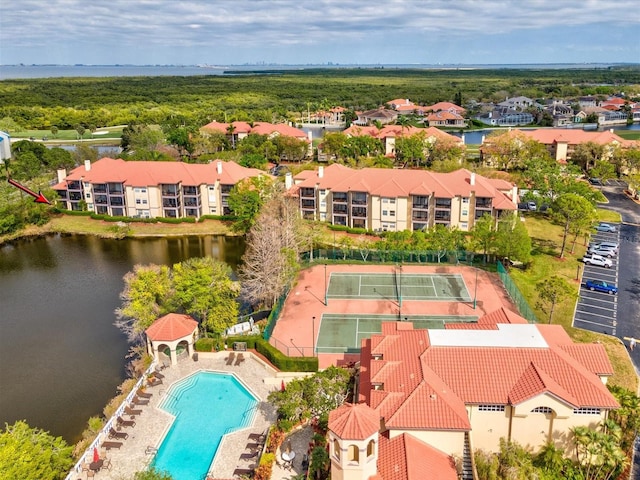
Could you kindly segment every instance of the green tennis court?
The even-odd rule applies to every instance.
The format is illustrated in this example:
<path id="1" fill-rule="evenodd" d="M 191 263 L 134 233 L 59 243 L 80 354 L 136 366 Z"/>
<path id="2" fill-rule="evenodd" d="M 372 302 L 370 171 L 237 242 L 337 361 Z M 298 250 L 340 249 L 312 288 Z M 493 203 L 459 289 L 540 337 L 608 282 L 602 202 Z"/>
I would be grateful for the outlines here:
<path id="1" fill-rule="evenodd" d="M 400 268 L 394 273 L 366 274 L 354 273 L 334 272 L 330 276 L 327 294 L 328 299 L 338 299 L 389 300 L 398 302 L 402 300 L 443 301 L 451 301 L 470 302 L 471 298 L 461 274 L 425 274 L 403 273 Z"/>
<path id="2" fill-rule="evenodd" d="M 360 353 L 360 344 L 362 339 L 381 332 L 381 323 L 385 321 L 398 321 L 398 315 L 324 314 L 321 319 L 316 346 L 316 353 Z M 412 322 L 415 329 L 443 329 L 445 323 L 477 323 L 478 317 L 472 316 L 421 315 L 411 315 L 402 317 L 402 321 Z"/>

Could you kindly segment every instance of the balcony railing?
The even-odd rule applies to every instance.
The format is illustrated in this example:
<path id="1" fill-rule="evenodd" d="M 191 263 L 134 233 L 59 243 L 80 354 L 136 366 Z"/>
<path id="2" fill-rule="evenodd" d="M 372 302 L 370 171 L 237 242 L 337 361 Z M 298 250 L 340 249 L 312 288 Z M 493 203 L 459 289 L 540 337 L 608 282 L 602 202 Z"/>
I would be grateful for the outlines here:
<path id="1" fill-rule="evenodd" d="M 367 209 L 365 208 L 357 207 L 353 207 L 352 210 L 352 217 L 356 218 L 366 218 L 367 216 Z"/>
<path id="2" fill-rule="evenodd" d="M 93 190 L 94 194 L 97 193 L 107 193 L 107 186 L 104 184 L 94 184 L 93 186 Z"/>
<path id="3" fill-rule="evenodd" d="M 419 221 L 427 222 L 429 216 L 427 211 L 415 211 L 415 209 L 412 213 L 412 220 Z"/>
<path id="4" fill-rule="evenodd" d="M 334 192 L 332 196 L 332 202 L 335 203 L 347 203 L 348 198 L 346 193 L 336 193 Z"/>
<path id="5" fill-rule="evenodd" d="M 197 187 L 193 186 L 184 186 L 183 189 L 183 195 L 190 195 L 192 196 L 199 195 L 199 192 Z"/>
<path id="6" fill-rule="evenodd" d="M 306 187 L 300 189 L 300 196 L 303 197 L 308 197 L 315 198 L 315 190 L 314 188 L 310 188 Z"/>
<path id="7" fill-rule="evenodd" d="M 69 190 L 81 190 L 82 188 L 81 183 L 78 181 L 69 181 L 67 185 Z"/>
<path id="8" fill-rule="evenodd" d="M 301 207 L 304 209 L 315 209 L 315 200 L 313 199 L 308 199 L 302 198 L 301 201 Z"/>
<path id="9" fill-rule="evenodd" d="M 478 208 L 491 209 L 492 207 L 492 199 L 490 198 L 476 198 L 475 207 Z"/>
<path id="10" fill-rule="evenodd" d="M 451 206 L 451 199 L 436 199 L 435 203 L 435 207 L 438 208 L 450 208 Z"/>
<path id="11" fill-rule="evenodd" d="M 335 214 L 346 215 L 348 211 L 347 206 L 342 204 L 336 205 L 334 203 L 333 208 L 333 213 Z"/>

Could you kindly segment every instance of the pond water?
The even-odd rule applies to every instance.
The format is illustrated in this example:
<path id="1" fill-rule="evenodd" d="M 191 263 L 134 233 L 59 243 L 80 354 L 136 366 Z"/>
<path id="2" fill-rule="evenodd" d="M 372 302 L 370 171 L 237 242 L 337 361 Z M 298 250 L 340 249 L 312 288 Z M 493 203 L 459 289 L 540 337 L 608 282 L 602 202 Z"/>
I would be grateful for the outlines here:
<path id="1" fill-rule="evenodd" d="M 123 275 L 132 269 L 135 264 L 174 264 L 191 257 L 210 256 L 227 262 L 235 271 L 244 252 L 244 238 L 215 236 L 112 240 L 86 236 L 55 236 L 24 240 L 0 247 L 0 399 L 0 425 L 24 419 L 33 427 L 43 428 L 74 443 L 79 439 L 89 417 L 100 414 L 108 401 L 117 393 L 116 388 L 125 378 L 125 359 L 129 346 L 126 338 L 113 324 L 116 318 L 114 311 L 120 304 L 119 294 L 123 288 Z"/>

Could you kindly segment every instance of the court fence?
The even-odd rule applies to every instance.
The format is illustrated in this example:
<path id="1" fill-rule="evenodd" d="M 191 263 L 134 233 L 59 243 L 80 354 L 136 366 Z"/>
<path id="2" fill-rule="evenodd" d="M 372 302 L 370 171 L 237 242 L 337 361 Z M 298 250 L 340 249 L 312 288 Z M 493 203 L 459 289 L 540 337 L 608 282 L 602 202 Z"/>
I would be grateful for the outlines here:
<path id="1" fill-rule="evenodd" d="M 539 321 L 537 317 L 522 294 L 509 275 L 502 262 L 497 261 L 497 272 L 504 286 L 510 297 L 515 304 L 521 316 L 528 320 L 531 323 L 538 323 Z"/>
<path id="2" fill-rule="evenodd" d="M 364 264 L 373 263 L 387 263 L 392 264 L 405 263 L 430 265 L 437 264 L 460 265 L 472 266 L 489 271 L 496 269 L 505 289 L 516 306 L 521 316 L 531 323 L 538 323 L 538 319 L 522 294 L 509 275 L 503 264 L 498 260 L 495 264 L 487 259 L 484 255 L 462 250 L 448 251 L 411 251 L 360 249 L 346 249 L 328 248 L 326 249 L 315 249 L 301 254 L 301 266 L 305 267 L 316 264 L 331 263 L 360 263 Z M 269 340 L 288 294 L 288 290 L 279 298 L 270 315 L 263 336 L 264 340 Z"/>

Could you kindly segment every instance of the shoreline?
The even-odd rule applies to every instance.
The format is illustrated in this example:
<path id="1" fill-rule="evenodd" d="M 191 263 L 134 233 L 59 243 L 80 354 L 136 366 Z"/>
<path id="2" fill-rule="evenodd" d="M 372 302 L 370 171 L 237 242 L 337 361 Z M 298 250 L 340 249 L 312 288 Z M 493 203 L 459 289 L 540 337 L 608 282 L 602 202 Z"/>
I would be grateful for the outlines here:
<path id="1" fill-rule="evenodd" d="M 200 223 L 166 224 L 162 223 L 152 224 L 139 224 L 131 223 L 127 224 L 128 231 L 124 234 L 113 230 L 118 227 L 116 223 L 92 219 L 88 217 L 70 216 L 61 214 L 52 217 L 50 221 L 44 225 L 40 226 L 31 225 L 24 229 L 5 236 L 0 236 L 0 247 L 22 240 L 27 240 L 54 234 L 73 235 L 90 235 L 106 239 L 145 238 L 152 238 L 213 235 L 233 237 L 241 235 L 231 231 L 227 222 L 208 219 Z"/>

